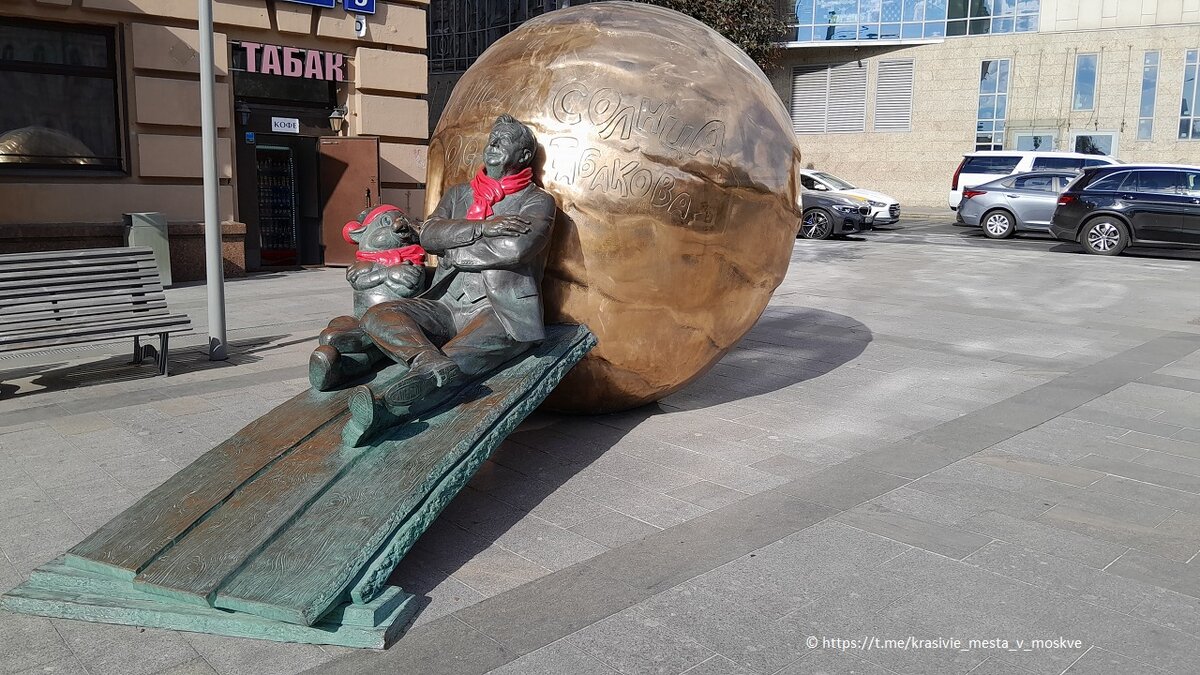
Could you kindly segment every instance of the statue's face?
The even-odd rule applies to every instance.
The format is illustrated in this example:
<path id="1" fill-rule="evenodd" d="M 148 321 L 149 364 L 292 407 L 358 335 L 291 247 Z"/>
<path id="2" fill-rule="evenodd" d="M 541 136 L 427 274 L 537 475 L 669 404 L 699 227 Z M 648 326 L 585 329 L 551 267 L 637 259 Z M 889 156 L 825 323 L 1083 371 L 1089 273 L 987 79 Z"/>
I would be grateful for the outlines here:
<path id="1" fill-rule="evenodd" d="M 510 125 L 495 125 L 491 131 L 488 144 L 483 153 L 483 161 L 487 168 L 505 175 L 521 169 L 529 163 L 531 155 L 527 148 L 522 147 L 516 130 Z"/>

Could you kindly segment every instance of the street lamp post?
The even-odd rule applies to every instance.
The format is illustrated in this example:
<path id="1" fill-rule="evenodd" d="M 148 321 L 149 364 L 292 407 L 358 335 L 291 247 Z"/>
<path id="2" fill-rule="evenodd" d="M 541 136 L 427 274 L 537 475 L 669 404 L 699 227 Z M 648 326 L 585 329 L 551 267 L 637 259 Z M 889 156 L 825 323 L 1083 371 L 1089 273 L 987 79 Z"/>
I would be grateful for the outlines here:
<path id="1" fill-rule="evenodd" d="M 212 17 L 212 0 L 198 0 L 200 43 L 200 89 L 203 160 L 203 193 L 204 203 L 207 299 L 209 344 L 209 359 L 215 361 L 227 360 L 227 354 L 221 226 L 219 216 L 219 180 L 217 164 L 217 131 L 215 118 L 213 22 Z"/>

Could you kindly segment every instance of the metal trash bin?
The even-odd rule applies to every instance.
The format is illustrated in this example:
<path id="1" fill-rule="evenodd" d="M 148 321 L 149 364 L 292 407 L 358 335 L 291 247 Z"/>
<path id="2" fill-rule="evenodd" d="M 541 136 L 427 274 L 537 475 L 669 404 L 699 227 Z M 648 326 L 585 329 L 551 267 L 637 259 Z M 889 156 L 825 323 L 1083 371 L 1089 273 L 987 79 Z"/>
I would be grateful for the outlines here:
<path id="1" fill-rule="evenodd" d="M 125 245 L 147 247 L 152 250 L 164 288 L 172 284 L 170 253 L 167 222 L 164 214 L 156 212 L 124 214 L 125 236 Z"/>

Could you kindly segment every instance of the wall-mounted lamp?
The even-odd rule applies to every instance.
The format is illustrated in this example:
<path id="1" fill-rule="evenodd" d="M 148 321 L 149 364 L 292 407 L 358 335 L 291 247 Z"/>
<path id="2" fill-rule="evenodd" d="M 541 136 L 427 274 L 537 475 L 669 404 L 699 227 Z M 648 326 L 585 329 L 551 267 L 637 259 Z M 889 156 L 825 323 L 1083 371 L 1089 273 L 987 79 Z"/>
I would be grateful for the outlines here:
<path id="1" fill-rule="evenodd" d="M 245 126 L 248 124 L 252 111 L 249 105 L 243 101 L 239 101 L 235 106 L 235 110 L 239 116 L 240 125 Z"/>
<path id="2" fill-rule="evenodd" d="M 339 106 L 334 108 L 329 117 L 330 127 L 335 133 L 340 133 L 344 125 L 347 113 L 347 108 L 344 106 Z"/>

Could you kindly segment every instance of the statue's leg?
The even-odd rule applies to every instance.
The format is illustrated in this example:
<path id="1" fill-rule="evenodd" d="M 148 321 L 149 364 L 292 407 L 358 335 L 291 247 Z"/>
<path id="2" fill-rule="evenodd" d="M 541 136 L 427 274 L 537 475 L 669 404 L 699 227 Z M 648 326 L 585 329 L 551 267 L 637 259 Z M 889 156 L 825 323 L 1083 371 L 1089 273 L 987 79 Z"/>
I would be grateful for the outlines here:
<path id="1" fill-rule="evenodd" d="M 403 392 L 401 398 L 415 400 L 458 377 L 458 367 L 438 349 L 438 345 L 446 342 L 454 334 L 454 322 L 450 310 L 438 302 L 417 298 L 382 303 L 371 308 L 363 316 L 362 325 L 373 343 L 392 360 L 409 366 L 409 372 L 395 385 L 383 392 L 373 392 L 369 387 L 359 387 L 348 401 L 351 417 L 343 431 L 344 440 L 351 445 L 361 445 L 382 430 L 411 415 L 408 404 L 388 405 L 387 396 L 393 392 Z"/>
<path id="2" fill-rule="evenodd" d="M 319 345 L 309 357 L 309 375 L 312 386 L 319 391 L 329 391 L 338 387 L 347 381 L 371 371 L 382 356 L 381 352 L 373 345 L 357 319 L 350 316 L 338 316 L 319 334 Z"/>
<path id="3" fill-rule="evenodd" d="M 418 414 L 432 408 L 448 399 L 467 381 L 490 372 L 509 360 L 530 348 L 532 344 L 515 341 L 509 336 L 491 307 L 486 307 L 466 320 L 457 334 L 442 346 L 442 360 L 432 359 L 414 364 L 413 372 L 388 389 L 383 397 L 388 408 L 399 413 Z"/>
<path id="4" fill-rule="evenodd" d="M 440 303 L 420 298 L 413 298 L 380 303 L 367 310 L 360 323 L 368 341 L 394 361 L 412 367 L 418 358 L 445 359 L 437 347 L 453 337 L 455 331 L 453 318 L 449 309 Z"/>
<path id="5" fill-rule="evenodd" d="M 330 321 L 326 329 L 322 330 L 319 336 L 319 344 L 332 346 L 341 353 L 362 352 L 371 344 L 370 340 L 358 319 L 352 316 L 339 316 Z"/>
<path id="6" fill-rule="evenodd" d="M 493 371 L 508 361 L 532 348 L 535 343 L 517 341 L 510 337 L 492 307 L 488 307 L 472 317 L 452 339 L 443 346 L 442 350 L 445 355 L 455 362 L 467 377 L 472 379 Z"/>

